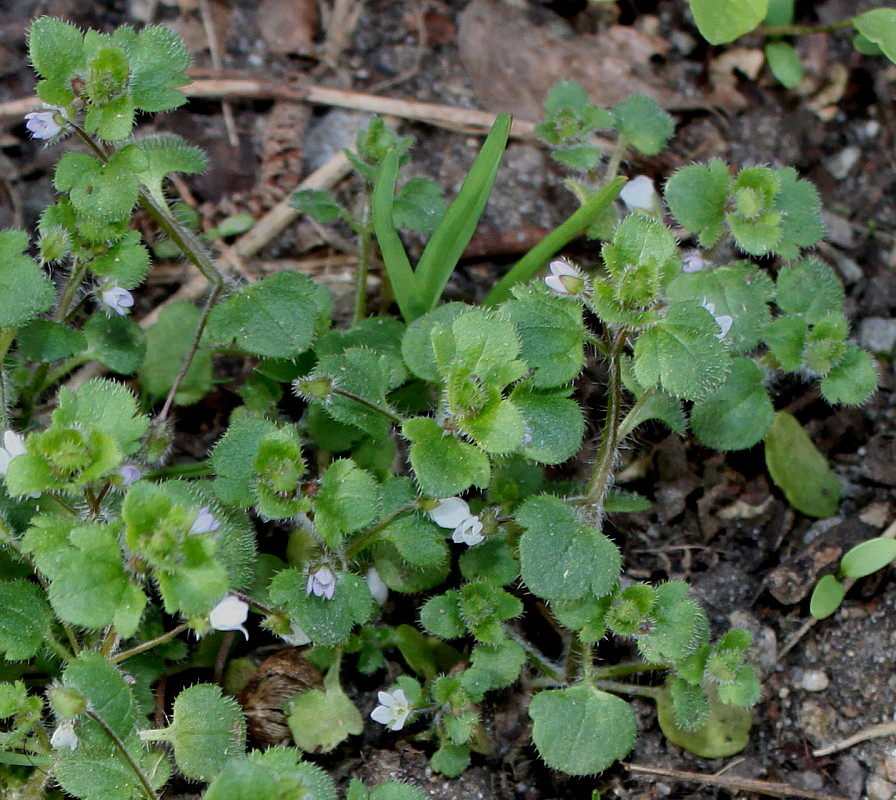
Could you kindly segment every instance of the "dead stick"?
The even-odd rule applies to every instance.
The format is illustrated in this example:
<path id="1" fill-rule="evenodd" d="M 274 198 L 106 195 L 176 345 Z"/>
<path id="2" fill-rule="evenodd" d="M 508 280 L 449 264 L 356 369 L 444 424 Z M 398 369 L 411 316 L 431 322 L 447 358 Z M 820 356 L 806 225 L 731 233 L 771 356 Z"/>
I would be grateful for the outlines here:
<path id="1" fill-rule="evenodd" d="M 623 762 L 623 766 L 632 773 L 658 776 L 671 778 L 679 781 L 714 786 L 718 786 L 730 789 L 754 792 L 768 796 L 784 798 L 792 797 L 805 798 L 809 800 L 848 800 L 843 797 L 798 789 L 784 783 L 763 781 L 760 780 L 699 773 L 642 766 Z"/>

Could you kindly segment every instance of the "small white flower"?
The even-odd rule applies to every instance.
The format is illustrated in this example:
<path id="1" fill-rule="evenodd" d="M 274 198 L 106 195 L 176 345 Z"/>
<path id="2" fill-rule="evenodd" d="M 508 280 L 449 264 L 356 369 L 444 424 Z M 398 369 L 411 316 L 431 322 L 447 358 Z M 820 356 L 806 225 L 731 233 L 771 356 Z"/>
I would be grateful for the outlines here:
<path id="1" fill-rule="evenodd" d="M 126 316 L 134 304 L 134 299 L 131 293 L 127 290 L 117 286 L 112 286 L 101 291 L 101 297 L 103 302 L 111 311 L 120 316 Z"/>
<path id="2" fill-rule="evenodd" d="M 720 331 L 715 337 L 722 341 L 727 335 L 733 324 L 733 317 L 729 315 L 715 315 L 715 304 L 705 301 L 701 305 L 712 315 Z"/>
<path id="3" fill-rule="evenodd" d="M 52 106 L 41 110 L 29 113 L 25 115 L 26 127 L 33 139 L 46 140 L 53 138 L 62 131 L 62 125 L 58 122 L 56 114 L 61 110 Z"/>
<path id="4" fill-rule="evenodd" d="M 0 476 L 5 476 L 10 462 L 16 457 L 27 453 L 24 437 L 10 429 L 3 432 L 2 441 L 2 446 L 0 446 Z"/>
<path id="5" fill-rule="evenodd" d="M 579 295 L 586 289 L 586 281 L 584 275 L 578 268 L 565 258 L 559 258 L 550 262 L 549 267 L 551 275 L 543 279 L 549 289 L 561 295 Z"/>
<path id="6" fill-rule="evenodd" d="M 142 477 L 142 472 L 137 466 L 125 464 L 118 468 L 117 473 L 121 479 L 121 486 L 128 486 L 138 481 Z"/>
<path id="7" fill-rule="evenodd" d="M 210 506 L 204 506 L 199 509 L 197 516 L 190 529 L 190 534 L 202 534 L 214 532 L 220 528 L 220 522 L 210 511 Z"/>
<path id="8" fill-rule="evenodd" d="M 214 630 L 225 631 L 241 631 L 248 641 L 248 633 L 244 625 L 248 615 L 249 605 L 237 597 L 229 594 L 213 608 L 209 614 L 209 622 Z"/>
<path id="9" fill-rule="evenodd" d="M 391 693 L 380 691 L 378 695 L 379 705 L 374 709 L 370 716 L 375 721 L 386 726 L 389 730 L 398 731 L 402 729 L 412 710 L 403 690 L 397 689 Z"/>
<path id="10" fill-rule="evenodd" d="M 484 541 L 485 537 L 481 535 L 483 524 L 476 515 L 471 514 L 468 504 L 461 498 L 453 497 L 441 500 L 436 508 L 428 512 L 431 519 L 442 528 L 453 529 L 452 540 L 456 543 L 472 546 Z"/>
<path id="11" fill-rule="evenodd" d="M 382 579 L 375 567 L 370 567 L 366 574 L 366 582 L 372 597 L 378 605 L 383 606 L 387 600 L 389 591 L 388 587 Z"/>
<path id="12" fill-rule="evenodd" d="M 306 586 L 306 593 L 331 600 L 335 594 L 336 582 L 336 576 L 330 567 L 326 565 L 322 565 L 309 575 Z"/>
<path id="13" fill-rule="evenodd" d="M 630 211 L 642 211 L 652 216 L 660 217 L 661 211 L 660 200 L 652 180 L 644 175 L 639 175 L 627 183 L 618 196 Z"/>
<path id="14" fill-rule="evenodd" d="M 74 729 L 74 723 L 69 721 L 60 724 L 54 731 L 50 740 L 50 744 L 54 749 L 59 750 L 67 748 L 73 751 L 77 748 L 79 739 Z"/>

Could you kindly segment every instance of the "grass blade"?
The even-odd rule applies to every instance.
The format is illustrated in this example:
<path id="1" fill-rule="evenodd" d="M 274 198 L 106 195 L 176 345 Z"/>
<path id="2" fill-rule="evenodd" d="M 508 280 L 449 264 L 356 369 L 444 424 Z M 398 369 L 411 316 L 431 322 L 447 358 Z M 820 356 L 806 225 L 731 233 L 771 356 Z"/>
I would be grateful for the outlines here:
<path id="1" fill-rule="evenodd" d="M 438 301 L 451 274 L 474 233 L 491 191 L 508 138 L 511 124 L 511 116 L 502 113 L 497 118 L 469 172 L 458 194 L 425 248 L 418 265 L 416 274 L 421 300 L 426 310 L 432 309 Z"/>
<path id="2" fill-rule="evenodd" d="M 555 229 L 548 234 L 522 257 L 488 294 L 484 301 L 485 305 L 492 305 L 507 299 L 514 284 L 529 280 L 554 254 L 584 230 L 619 194 L 626 181 L 624 177 L 617 177 L 597 193 Z"/>

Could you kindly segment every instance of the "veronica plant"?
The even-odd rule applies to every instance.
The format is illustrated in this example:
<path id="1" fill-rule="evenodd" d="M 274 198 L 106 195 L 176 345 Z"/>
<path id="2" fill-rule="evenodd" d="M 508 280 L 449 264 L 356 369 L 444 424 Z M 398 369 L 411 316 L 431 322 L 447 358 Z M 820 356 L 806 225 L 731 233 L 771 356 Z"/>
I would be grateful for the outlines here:
<path id="1" fill-rule="evenodd" d="M 547 279 L 525 282 L 536 267 L 531 254 L 499 284 L 486 307 L 437 303 L 449 268 L 424 257 L 409 277 L 389 266 L 405 319 L 361 316 L 345 330 L 330 328 L 332 299 L 302 274 L 284 272 L 220 296 L 224 281 L 199 241 L 170 211 L 162 188 L 168 173 L 201 169 L 202 154 L 177 138 L 131 138 L 134 114 L 180 105 L 186 58 L 182 43 L 162 28 L 83 34 L 60 20 L 40 19 L 31 28 L 30 47 L 45 107 L 28 121 L 35 136 L 78 135 L 87 151 L 64 154 L 54 175 L 59 197 L 39 221 L 38 253 L 63 279 L 58 296 L 48 273 L 27 254 L 26 232 L 0 233 L 0 340 L 3 431 L 0 453 L 0 669 L 0 760 L 12 766 L 9 788 L 21 798 L 42 798 L 51 776 L 68 795 L 89 800 L 158 797 L 174 773 L 205 784 L 204 800 L 335 798 L 334 783 L 302 753 L 330 751 L 371 724 L 431 739 L 433 769 L 456 776 L 488 743 L 480 705 L 489 692 L 514 685 L 525 668 L 540 673 L 529 707 L 534 744 L 548 765 L 574 775 L 597 773 L 631 751 L 637 725 L 627 694 L 650 696 L 668 737 L 707 757 L 731 754 L 745 744 L 760 684 L 748 662 L 749 634 L 738 629 L 713 640 L 706 615 L 680 580 L 653 586 L 626 581 L 619 546 L 602 530 L 606 514 L 650 506 L 611 487 L 619 446 L 638 425 L 653 418 L 686 432 L 719 449 L 745 449 L 765 439 L 771 472 L 788 475 L 787 444 L 806 436 L 792 418 L 775 411 L 766 387 L 782 372 L 817 381 L 829 402 L 862 403 L 877 379 L 871 357 L 849 343 L 842 291 L 828 266 L 801 251 L 821 239 L 817 194 L 792 171 L 750 167 L 734 173 L 718 161 L 684 168 L 669 179 L 663 198 L 677 224 L 693 232 L 704 252 L 686 262 L 664 221 L 662 200 L 625 196 L 635 210 L 610 227 L 596 270 L 555 259 Z M 544 259 L 609 208 L 625 181 L 616 175 L 626 147 L 659 149 L 671 133 L 671 121 L 643 97 L 601 112 L 567 84 L 551 98 L 543 131 L 580 172 L 583 208 L 549 237 Z M 176 693 L 164 727 L 148 719 L 167 676 L 224 662 L 237 630 L 247 638 L 307 645 L 323 679 L 285 700 L 281 710 L 295 745 L 247 753 L 246 718 L 232 695 L 205 681 Z M 168 308 L 145 338 L 126 312 L 149 266 L 149 255 L 128 220 L 137 203 L 214 282 L 204 311 L 185 304 Z M 244 400 L 204 464 L 168 465 L 170 407 L 200 400 L 211 386 L 211 356 L 220 349 L 257 359 L 255 372 L 238 391 Z M 396 258 L 394 176 L 407 144 L 374 122 L 360 140 L 356 162 L 374 207 L 370 224 L 337 210 L 369 249 L 375 235 L 385 259 Z M 607 365 L 606 415 L 591 475 L 577 484 L 551 482 L 544 471 L 579 454 L 586 421 L 573 393 L 589 348 Z M 483 148 L 473 175 L 433 232 L 429 245 L 453 264 L 481 209 L 508 125 L 502 118 Z M 368 721 L 342 686 L 350 668 L 371 675 L 383 669 L 387 652 L 404 661 L 405 672 L 371 696 Z M 35 415 L 37 400 L 86 359 L 135 378 L 143 396 L 107 377 L 55 391 L 51 414 Z M 519 622 L 531 594 L 563 633 L 557 660 L 544 656 Z M 773 277 L 745 258 L 713 263 L 725 241 L 749 255 L 780 255 L 786 262 Z M 379 617 L 389 595 L 419 598 L 419 609 L 394 627 Z M 420 790 L 388 784 L 369 790 L 353 780 L 347 797 L 419 799 Z M 604 124 L 622 143 L 605 165 L 585 140 Z M 596 645 L 609 636 L 636 656 L 631 663 L 597 661 Z M 289 389 L 305 402 L 300 419 L 285 413 L 279 402 Z M 619 680 L 645 670 L 666 677 L 653 687 Z M 276 539 L 275 552 L 257 552 L 257 529 Z M 823 461 L 818 474 L 827 503 L 834 492 Z M 295 201 L 321 212 L 323 197 L 304 195 Z M 234 695 L 245 682 L 234 668 L 226 684 Z"/>

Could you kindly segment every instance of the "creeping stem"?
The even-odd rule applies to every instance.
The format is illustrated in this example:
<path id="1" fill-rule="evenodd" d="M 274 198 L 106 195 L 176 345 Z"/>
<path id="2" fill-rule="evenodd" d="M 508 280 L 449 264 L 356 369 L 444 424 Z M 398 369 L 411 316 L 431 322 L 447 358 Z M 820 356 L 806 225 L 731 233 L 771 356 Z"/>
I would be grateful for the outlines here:
<path id="1" fill-rule="evenodd" d="M 110 726 L 95 712 L 88 708 L 84 713 L 98 725 L 112 742 L 116 748 L 129 765 L 140 783 L 140 787 L 147 800 L 159 800 L 158 796 L 150 784 L 149 780 L 131 754 L 122 740 Z"/>
<path id="2" fill-rule="evenodd" d="M 596 460 L 583 502 L 590 510 L 594 527 L 600 527 L 603 515 L 604 502 L 613 480 L 613 470 L 617 456 L 620 433 L 620 418 L 622 402 L 622 365 L 621 358 L 626 343 L 627 329 L 622 326 L 613 337 L 608 356 L 609 371 L 607 393 L 607 408 L 603 433 Z"/>

